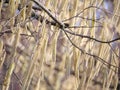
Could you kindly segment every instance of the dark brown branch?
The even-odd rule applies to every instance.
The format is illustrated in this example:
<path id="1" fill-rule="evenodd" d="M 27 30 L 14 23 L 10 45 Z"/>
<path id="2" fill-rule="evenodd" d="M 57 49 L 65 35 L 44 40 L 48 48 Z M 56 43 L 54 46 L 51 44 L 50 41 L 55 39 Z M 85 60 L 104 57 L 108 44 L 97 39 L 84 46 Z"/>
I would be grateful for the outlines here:
<path id="1" fill-rule="evenodd" d="M 35 20 L 40 20 L 41 24 L 43 22 L 45 18 L 43 16 L 35 14 L 36 13 L 32 12 L 31 17 L 37 19 Z M 54 25 L 52 26 L 57 26 L 57 23 L 53 21 L 50 21 L 46 19 L 45 23 L 46 21 L 46 24 Z M 69 27 L 69 24 L 68 23 L 64 23 L 65 27 L 65 28 Z M 62 28 L 62 26 L 59 26 L 59 28 Z"/>
<path id="2" fill-rule="evenodd" d="M 79 17 L 80 13 L 81 14 L 86 10 L 90 9 L 91 8 L 95 8 L 100 10 L 104 12 L 105 13 L 107 13 L 113 15 L 113 13 L 109 12 L 107 12 L 103 9 L 99 7 L 95 6 L 89 6 L 85 8 L 84 9 L 74 16 L 64 20 L 65 21 L 67 21 L 77 17 Z M 116 15 L 114 16 L 120 17 L 120 15 Z"/>
<path id="3" fill-rule="evenodd" d="M 56 23 L 57 26 L 58 24 L 58 28 L 59 26 L 62 30 L 65 28 L 65 24 L 56 19 L 49 10 L 45 8 L 42 4 L 37 2 L 38 1 L 32 0 L 30 1 L 32 1 L 45 11 Z M 98 40 L 95 38 L 89 36 L 78 34 L 75 33 L 67 30 L 64 30 L 66 32 L 70 34 L 84 38 L 87 38 L 93 40 L 97 42 L 104 43 L 110 43 L 120 40 L 120 37 L 109 41 L 104 41 Z M 90 6 L 84 9 L 83 10 L 83 11 L 82 11 L 75 16 L 78 16 L 80 14 L 85 10 L 92 7 L 97 8 L 99 7 L 94 6 Z M 73 18 L 72 16 L 71 18 Z M 100 7 L 100 9 L 101 9 L 101 8 Z"/>
<path id="4" fill-rule="evenodd" d="M 109 43 L 119 40 L 120 38 L 115 39 L 110 41 L 101 41 L 91 37 L 79 34 L 76 34 L 67 30 L 64 29 L 64 24 L 55 18 L 48 9 L 45 8 L 42 4 L 37 2 L 38 1 L 33 0 L 31 0 L 35 3 L 45 11 L 56 23 L 60 26 L 62 31 L 64 31 L 64 32 L 68 39 L 74 47 L 75 47 L 81 51 L 81 52 L 93 57 L 96 58 L 105 65 L 109 65 L 115 67 L 116 68 L 120 68 L 118 67 L 113 65 L 107 62 L 103 59 L 95 55 L 89 53 L 85 51 L 84 51 L 81 49 L 75 44 L 74 44 L 70 38 L 67 33 L 77 36 L 79 36 L 83 38 L 86 38 L 94 40 L 98 42 L 105 43 Z M 93 7 L 92 5 L 91 7 Z"/>
<path id="5" fill-rule="evenodd" d="M 104 27 L 102 26 L 70 26 L 66 28 L 89 28 L 100 27 Z"/>
<path id="6" fill-rule="evenodd" d="M 104 43 L 110 43 L 120 40 L 120 37 L 109 41 L 102 41 L 92 37 L 85 35 L 75 33 L 69 30 L 63 30 L 66 32 L 72 35 L 78 36 L 83 38 L 87 38 L 93 40 L 97 42 Z"/>
<path id="7" fill-rule="evenodd" d="M 32 1 L 45 11 L 57 24 L 59 27 L 64 28 L 65 27 L 64 24 L 55 18 L 54 15 L 52 15 L 50 11 L 44 7 L 41 3 L 39 3 L 35 0 L 30 0 Z"/>
<path id="8" fill-rule="evenodd" d="M 66 34 L 66 35 L 68 39 L 74 47 L 75 47 L 83 53 L 93 57 L 96 58 L 105 65 L 108 66 L 113 66 L 115 68 L 119 68 L 120 70 L 120 67 L 118 67 L 107 62 L 103 59 L 100 57 L 93 54 L 87 52 L 78 47 L 76 44 L 74 44 L 68 35 L 66 31 L 63 32 Z M 116 74 L 118 72 L 116 71 L 111 68 Z"/>

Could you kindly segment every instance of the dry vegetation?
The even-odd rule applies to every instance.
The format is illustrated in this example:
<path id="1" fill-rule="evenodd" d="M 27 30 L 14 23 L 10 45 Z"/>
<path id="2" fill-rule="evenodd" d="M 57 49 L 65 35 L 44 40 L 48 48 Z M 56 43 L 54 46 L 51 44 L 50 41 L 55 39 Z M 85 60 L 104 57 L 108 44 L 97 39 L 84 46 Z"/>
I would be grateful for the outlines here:
<path id="1" fill-rule="evenodd" d="M 120 36 L 120 0 L 35 0 L 0 0 L 0 90 L 120 90 Z M 106 5 L 106 1 L 108 1 Z"/>

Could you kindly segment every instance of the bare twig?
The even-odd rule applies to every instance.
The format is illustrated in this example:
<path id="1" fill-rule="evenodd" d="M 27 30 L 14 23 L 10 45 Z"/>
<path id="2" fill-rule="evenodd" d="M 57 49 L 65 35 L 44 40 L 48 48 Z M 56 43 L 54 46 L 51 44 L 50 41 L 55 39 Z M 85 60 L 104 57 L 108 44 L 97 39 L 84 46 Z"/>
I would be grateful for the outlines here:
<path id="1" fill-rule="evenodd" d="M 96 39 L 89 36 L 87 36 L 79 34 L 74 33 L 70 31 L 64 29 L 64 24 L 55 18 L 48 9 L 45 8 L 42 4 L 37 2 L 36 0 L 31 0 L 35 3 L 40 7 L 53 19 L 58 25 L 59 26 L 61 26 L 61 30 L 64 31 L 64 32 L 68 39 L 71 43 L 72 45 L 78 49 L 83 53 L 93 57 L 96 58 L 105 65 L 109 65 L 115 67 L 116 68 L 120 68 L 118 67 L 113 65 L 107 62 L 103 59 L 97 56 L 87 52 L 81 49 L 75 44 L 74 44 L 70 38 L 67 33 L 77 36 L 79 36 L 83 38 L 86 38 L 94 40 L 101 43 L 110 43 L 115 41 L 120 40 L 120 37 L 116 39 L 109 41 L 101 41 Z M 92 6 L 89 7 L 85 9 L 87 9 L 91 7 L 94 7 Z M 83 11 L 84 11 L 84 10 L 83 9 Z"/>
<path id="2" fill-rule="evenodd" d="M 102 26 L 69 26 L 66 28 L 91 28 L 100 27 L 104 27 Z"/>
<path id="3" fill-rule="evenodd" d="M 78 34 L 68 30 L 63 30 L 66 32 L 72 35 L 78 36 L 83 38 L 87 38 L 93 40 L 97 42 L 104 43 L 110 43 L 120 40 L 120 37 L 109 41 L 105 41 L 99 40 L 97 39 L 86 35 Z"/>
<path id="4" fill-rule="evenodd" d="M 45 7 L 40 3 L 39 3 L 35 0 L 30 0 L 32 1 L 45 11 L 58 25 L 58 28 L 59 26 L 62 30 L 66 27 L 65 26 L 64 23 L 63 23 L 56 19 L 52 13 Z M 97 42 L 104 43 L 110 43 L 120 40 L 120 37 L 109 41 L 104 41 L 98 40 L 95 38 L 89 36 L 78 34 L 75 33 L 67 30 L 64 30 L 66 32 L 70 34 L 84 38 L 92 39 L 93 40 Z M 77 16 L 85 10 L 92 7 L 97 8 L 99 7 L 94 6 L 90 6 L 86 8 L 78 14 L 75 16 Z M 72 18 L 72 17 L 71 16 L 71 18 Z"/>
<path id="5" fill-rule="evenodd" d="M 64 20 L 62 21 L 67 21 L 77 17 L 80 17 L 78 16 L 84 12 L 84 11 L 90 9 L 90 8 L 94 8 L 99 9 L 105 13 L 107 13 L 112 15 L 114 13 L 108 12 L 107 12 L 103 9 L 99 7 L 91 5 L 92 6 L 89 6 L 85 8 L 74 16 Z M 120 17 L 120 15 L 116 15 L 114 16 Z"/>

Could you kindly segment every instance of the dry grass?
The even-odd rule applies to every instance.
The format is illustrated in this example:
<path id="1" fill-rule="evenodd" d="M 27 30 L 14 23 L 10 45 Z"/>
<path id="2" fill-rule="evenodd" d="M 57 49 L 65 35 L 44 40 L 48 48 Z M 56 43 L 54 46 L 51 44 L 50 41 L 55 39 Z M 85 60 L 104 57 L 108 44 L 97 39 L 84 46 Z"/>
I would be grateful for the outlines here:
<path id="1" fill-rule="evenodd" d="M 47 12 L 35 5 L 34 0 L 19 0 L 21 1 L 13 0 L 9 0 L 9 3 L 4 3 L 5 0 L 1 0 L 0 5 L 0 90 L 117 90 L 118 85 L 119 81 L 120 65 L 120 41 L 118 40 L 111 43 L 102 43 L 101 41 L 109 41 L 120 37 L 120 12 L 119 14 L 120 6 L 120 0 L 113 0 L 114 7 L 111 7 L 114 11 L 105 10 L 103 5 L 105 1 L 101 0 L 71 0 L 73 1 L 65 0 L 35 0 L 42 3 L 58 21 L 70 26 L 64 29 L 68 30 L 72 32 L 72 33 L 89 36 L 87 38 L 79 36 L 73 35 L 69 33 L 66 34 L 57 23 L 56 21 L 52 20 L 50 15 L 46 13 Z M 96 18 L 100 12 L 100 19 Z M 96 40 L 90 39 L 89 37 L 95 38 Z M 33 17 L 33 13 L 37 15 Z M 93 4 L 93 7 L 89 6 Z M 19 7 L 20 11 L 17 10 Z M 100 42 L 96 41 L 100 40 Z"/>

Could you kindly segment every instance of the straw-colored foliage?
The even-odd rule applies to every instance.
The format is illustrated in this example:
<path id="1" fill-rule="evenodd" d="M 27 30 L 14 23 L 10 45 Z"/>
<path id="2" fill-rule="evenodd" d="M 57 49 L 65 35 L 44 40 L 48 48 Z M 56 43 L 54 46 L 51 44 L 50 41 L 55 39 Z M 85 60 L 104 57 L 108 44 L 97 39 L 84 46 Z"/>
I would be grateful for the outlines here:
<path id="1" fill-rule="evenodd" d="M 120 1 L 118 0 L 0 0 L 0 90 L 116 90 L 120 90 L 120 79 L 119 81 L 120 75 L 120 28 Z M 10 1 L 6 3 L 5 1 Z"/>

